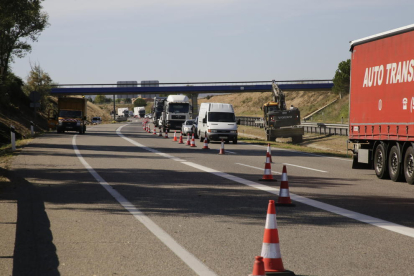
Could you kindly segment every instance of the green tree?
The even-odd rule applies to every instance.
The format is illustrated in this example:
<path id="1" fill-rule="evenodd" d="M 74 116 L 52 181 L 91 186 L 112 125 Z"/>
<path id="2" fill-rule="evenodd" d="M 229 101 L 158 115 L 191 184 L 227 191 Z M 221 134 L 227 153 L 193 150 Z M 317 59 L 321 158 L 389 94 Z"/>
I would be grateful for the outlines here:
<path id="1" fill-rule="evenodd" d="M 106 97 L 103 95 L 97 95 L 95 98 L 94 103 L 98 104 L 102 104 L 106 102 Z"/>
<path id="2" fill-rule="evenodd" d="M 147 103 L 144 99 L 140 98 L 137 98 L 134 102 L 134 107 L 146 106 L 147 104 Z"/>
<path id="3" fill-rule="evenodd" d="M 349 58 L 348 60 L 340 62 L 334 76 L 333 81 L 334 86 L 332 90 L 337 93 L 339 94 L 339 95 L 341 99 L 343 94 L 349 94 L 350 86 L 350 75 L 351 61 Z"/>
<path id="4" fill-rule="evenodd" d="M 5 82 L 9 68 L 9 63 L 12 62 L 15 57 L 20 58 L 24 57 L 31 49 L 30 41 L 36 42 L 41 32 L 48 26 L 48 17 L 47 13 L 43 12 L 41 3 L 45 0 L 1 0 L 0 5 L 0 86 Z"/>
<path id="5" fill-rule="evenodd" d="M 41 110 L 45 110 L 49 107 L 48 105 L 49 103 L 48 98 L 51 88 L 54 84 L 51 78 L 48 73 L 44 72 L 40 65 L 36 64 L 33 66 L 31 66 L 31 70 L 27 79 L 26 83 L 23 88 L 23 91 L 28 95 L 33 91 L 39 92 L 40 96 L 40 102 Z"/>
<path id="6" fill-rule="evenodd" d="M 131 99 L 132 98 L 125 98 L 125 104 L 130 104 L 132 102 Z"/>

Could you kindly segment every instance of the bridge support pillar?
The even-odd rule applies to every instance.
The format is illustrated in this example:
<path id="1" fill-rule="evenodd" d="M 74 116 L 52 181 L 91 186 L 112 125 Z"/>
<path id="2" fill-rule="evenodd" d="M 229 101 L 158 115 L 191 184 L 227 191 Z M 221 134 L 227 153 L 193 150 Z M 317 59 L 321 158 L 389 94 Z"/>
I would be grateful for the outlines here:
<path id="1" fill-rule="evenodd" d="M 197 102 L 198 97 L 198 93 L 194 93 L 196 94 L 191 94 L 192 113 L 192 118 L 194 119 L 198 114 L 198 100 Z"/>

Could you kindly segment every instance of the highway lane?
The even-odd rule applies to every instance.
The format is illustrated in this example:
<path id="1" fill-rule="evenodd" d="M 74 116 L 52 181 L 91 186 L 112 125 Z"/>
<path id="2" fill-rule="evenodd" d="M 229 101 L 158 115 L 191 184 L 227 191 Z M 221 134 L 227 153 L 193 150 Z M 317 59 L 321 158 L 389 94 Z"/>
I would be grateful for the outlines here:
<path id="1" fill-rule="evenodd" d="M 260 254 L 268 199 L 278 199 L 273 195 L 201 170 L 188 164 L 188 162 L 257 182 L 264 171 L 236 164 L 238 163 L 263 168 L 266 148 L 242 144 L 225 146 L 236 154 L 218 155 L 219 144 L 210 144 L 211 150 L 201 151 L 202 144 L 197 143 L 198 148 L 192 148 L 143 132 L 140 124 L 129 124 L 119 131 L 126 137 L 150 148 L 188 161 L 177 161 L 136 146 L 116 134 L 117 125 L 100 125 L 89 129 L 86 135 L 76 135 L 76 143 L 83 158 L 102 178 L 196 258 L 218 275 L 246 275 L 251 272 L 254 256 Z M 44 203 L 58 265 L 56 269 L 63 275 L 112 275 L 148 275 L 156 273 L 160 275 L 197 275 L 187 265 L 117 203 L 85 169 L 74 154 L 71 134 L 48 134 L 34 142 L 15 162 L 14 171 L 34 185 Z M 385 273 L 413 274 L 411 251 L 414 245 L 412 238 L 299 203 L 296 208 L 277 208 L 282 255 L 285 267 L 300 275 L 379 275 Z M 351 170 L 349 161 L 273 149 L 273 170 L 281 171 L 281 163 L 288 163 L 296 166 L 288 166 L 289 182 L 293 193 L 380 218 L 412 227 L 412 216 L 398 213 L 401 209 L 412 214 L 412 187 L 402 183 L 386 183 L 372 177 L 372 173 Z M 277 188 L 280 182 L 265 184 Z M 327 171 L 325 173 L 305 168 Z M 390 193 L 391 201 L 385 203 Z M 391 192 L 389 184 L 394 184 Z"/>

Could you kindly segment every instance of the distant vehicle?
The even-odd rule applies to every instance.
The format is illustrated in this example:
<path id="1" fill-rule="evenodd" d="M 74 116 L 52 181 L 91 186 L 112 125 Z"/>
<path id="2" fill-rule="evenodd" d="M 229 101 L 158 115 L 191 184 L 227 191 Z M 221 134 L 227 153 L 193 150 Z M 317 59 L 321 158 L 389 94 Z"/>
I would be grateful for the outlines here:
<path id="1" fill-rule="evenodd" d="M 73 98 L 67 97 L 69 98 L 58 98 L 58 119 L 57 132 L 62 133 L 66 131 L 76 131 L 80 134 L 85 133 L 86 129 L 86 124 L 87 106 L 85 98 Z"/>
<path id="2" fill-rule="evenodd" d="M 92 124 L 101 124 L 102 122 L 102 121 L 101 117 L 93 117 L 91 121 Z"/>
<path id="3" fill-rule="evenodd" d="M 199 138 L 198 131 L 198 117 L 197 115 L 196 119 L 195 119 L 191 129 L 191 132 L 194 133 L 195 138 Z"/>
<path id="4" fill-rule="evenodd" d="M 139 106 L 141 107 L 134 107 L 134 114 L 139 116 L 139 118 L 144 118 L 145 116 L 145 107 L 143 106 Z"/>
<path id="5" fill-rule="evenodd" d="M 182 125 L 181 131 L 182 135 L 187 135 L 187 134 L 192 132 L 192 128 L 194 123 L 194 120 L 190 119 L 191 120 L 186 120 Z"/>
<path id="6" fill-rule="evenodd" d="M 221 103 L 202 103 L 200 107 L 198 119 L 198 128 L 197 132 L 201 142 L 206 138 L 210 141 L 219 141 L 223 140 L 227 143 L 232 140 L 235 145 L 237 142 L 237 125 L 233 107 L 231 104 Z"/>
<path id="7" fill-rule="evenodd" d="M 120 116 L 125 116 L 125 112 L 127 112 L 129 115 L 128 108 L 118 108 L 118 110 L 117 115 Z"/>

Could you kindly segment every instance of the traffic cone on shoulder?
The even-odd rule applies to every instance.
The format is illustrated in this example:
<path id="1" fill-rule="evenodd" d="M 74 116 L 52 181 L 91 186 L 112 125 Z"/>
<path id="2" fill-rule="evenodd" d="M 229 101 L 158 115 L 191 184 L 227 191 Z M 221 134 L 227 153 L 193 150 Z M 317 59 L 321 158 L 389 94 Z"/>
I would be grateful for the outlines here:
<path id="1" fill-rule="evenodd" d="M 177 141 L 176 132 L 175 130 L 174 133 L 173 141 Z"/>
<path id="2" fill-rule="evenodd" d="M 286 165 L 284 165 L 283 168 L 281 179 L 281 183 L 280 188 L 278 202 L 275 204 L 278 206 L 286 206 L 293 207 L 296 205 L 294 204 L 293 204 L 290 197 L 288 181 Z"/>
<path id="3" fill-rule="evenodd" d="M 219 154 L 225 154 L 224 146 L 224 142 L 222 139 L 221 144 L 221 145 L 220 149 Z"/>
<path id="4" fill-rule="evenodd" d="M 186 145 L 189 146 L 190 146 L 190 138 L 188 132 L 187 134 L 187 138 Z"/>
<path id="5" fill-rule="evenodd" d="M 178 144 L 183 144 L 183 140 L 182 133 L 180 133 L 179 141 Z"/>
<path id="6" fill-rule="evenodd" d="M 277 226 L 276 213 L 275 207 L 274 200 L 269 200 L 263 242 L 261 256 L 263 256 L 264 267 L 266 275 L 274 275 L 293 276 L 295 275 L 292 271 L 286 270 L 284 268 L 281 255 L 279 243 L 279 239 Z"/>
<path id="7" fill-rule="evenodd" d="M 192 137 L 190 147 L 196 147 L 194 138 L 194 134 L 192 134 Z"/>
<path id="8" fill-rule="evenodd" d="M 263 257 L 259 256 L 256 256 L 252 274 L 249 274 L 249 276 L 265 276 L 265 272 L 263 260 Z"/>
<path id="9" fill-rule="evenodd" d="M 165 138 L 168 139 L 169 138 L 168 135 L 168 130 L 165 130 Z"/>
<path id="10" fill-rule="evenodd" d="M 268 151 L 266 154 L 266 161 L 265 166 L 264 173 L 263 177 L 258 181 L 276 181 L 276 179 L 274 179 L 272 174 L 271 171 L 270 156 Z"/>
<path id="11" fill-rule="evenodd" d="M 208 141 L 207 136 L 204 140 L 204 145 L 202 149 L 209 149 L 208 145 Z"/>
<path id="12" fill-rule="evenodd" d="M 267 151 L 270 157 L 270 162 L 273 163 L 272 159 L 271 150 L 270 143 L 268 143 L 268 146 Z"/>

